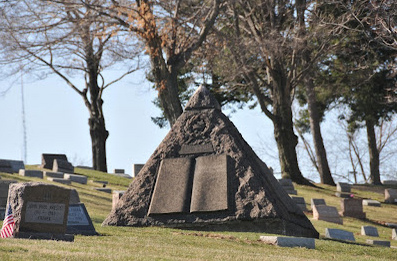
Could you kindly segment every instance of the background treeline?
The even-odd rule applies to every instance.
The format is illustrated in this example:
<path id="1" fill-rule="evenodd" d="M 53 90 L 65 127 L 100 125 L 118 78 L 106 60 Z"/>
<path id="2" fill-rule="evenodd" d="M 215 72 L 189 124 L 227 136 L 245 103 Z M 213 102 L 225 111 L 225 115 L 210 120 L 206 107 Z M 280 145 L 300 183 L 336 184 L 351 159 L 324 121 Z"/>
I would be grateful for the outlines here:
<path id="1" fill-rule="evenodd" d="M 397 19 L 397 3 L 393 0 L 376 1 L 360 0 L 321 1 L 297 0 L 292 1 L 274 0 L 159 0 L 155 1 L 143 0 L 5 0 L 0 2 L 0 22 L 1 66 L 4 78 L 22 71 L 44 77 L 50 73 L 58 75 L 81 97 L 89 112 L 89 127 L 92 143 L 93 168 L 107 172 L 106 153 L 106 141 L 109 135 L 104 121 L 102 93 L 111 85 L 137 70 L 147 69 L 147 77 L 159 94 L 155 104 L 162 109 L 163 114 L 152 118 L 160 127 L 171 126 L 182 112 L 183 105 L 191 94 L 193 87 L 203 83 L 214 94 L 221 104 L 237 108 L 247 105 L 252 108 L 257 106 L 273 123 L 282 176 L 301 184 L 312 184 L 300 172 L 296 150 L 299 135 L 322 184 L 334 185 L 320 124 L 328 114 L 337 111 L 339 124 L 343 127 L 348 138 L 347 151 L 351 161 L 353 181 L 362 180 L 374 184 L 381 184 L 380 172 L 381 152 L 393 160 L 393 149 L 387 146 L 395 141 L 396 129 L 393 124 L 397 107 L 396 91 Z M 119 75 L 112 79 L 105 78 L 103 73 L 110 68 L 117 68 Z M 366 148 L 364 153 L 357 136 L 361 135 L 366 132 Z M 369 156 L 369 174 L 364 158 L 365 153 Z"/>

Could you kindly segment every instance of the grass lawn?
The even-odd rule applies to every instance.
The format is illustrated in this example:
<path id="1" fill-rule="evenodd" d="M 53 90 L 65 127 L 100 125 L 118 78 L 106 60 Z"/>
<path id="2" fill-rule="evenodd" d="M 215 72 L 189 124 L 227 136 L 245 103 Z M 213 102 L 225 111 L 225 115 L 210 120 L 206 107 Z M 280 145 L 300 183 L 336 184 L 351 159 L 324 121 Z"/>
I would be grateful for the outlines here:
<path id="1" fill-rule="evenodd" d="M 97 231 L 101 236 L 75 236 L 75 242 L 68 242 L 41 240 L 11 239 L 0 239 L 0 261 L 7 260 L 79 260 L 284 260 L 288 261 L 297 260 L 397 260 L 397 249 L 372 246 L 363 243 L 371 237 L 361 236 L 361 226 L 368 225 L 377 227 L 380 240 L 390 240 L 392 245 L 397 247 L 397 241 L 391 239 L 392 229 L 381 225 L 382 222 L 397 223 L 397 205 L 384 204 L 380 207 L 363 207 L 368 217 L 365 221 L 352 218 L 343 218 L 344 226 L 322 221 L 312 220 L 312 214 L 306 213 L 320 234 L 320 239 L 316 241 L 316 249 L 292 248 L 283 248 L 264 244 L 259 241 L 259 236 L 264 233 L 207 232 L 154 227 L 143 228 L 125 227 L 102 227 L 101 223 L 111 210 L 111 194 L 95 191 L 92 187 L 100 187 L 100 184 L 88 182 L 87 186 L 75 183 L 65 187 L 77 189 L 81 200 L 85 205 Z M 334 196 L 334 187 L 320 185 L 321 189 L 295 185 L 299 196 L 304 197 L 310 210 L 310 198 L 325 198 L 327 205 L 336 206 L 340 211 L 340 199 Z M 105 180 L 110 181 L 108 187 L 114 190 L 125 190 L 131 180 L 114 176 L 101 172 L 83 169 L 76 169 L 76 173 L 88 176 L 89 180 Z M 338 228 L 353 232 L 356 239 L 356 244 L 350 244 L 324 239 L 325 228 Z M 359 188 L 353 188 L 352 193 L 359 197 L 375 199 L 382 202 L 384 198 L 382 187 Z M 15 179 L 21 181 L 44 181 L 36 178 L 28 178 L 13 174 L 0 173 L 1 179 Z"/>

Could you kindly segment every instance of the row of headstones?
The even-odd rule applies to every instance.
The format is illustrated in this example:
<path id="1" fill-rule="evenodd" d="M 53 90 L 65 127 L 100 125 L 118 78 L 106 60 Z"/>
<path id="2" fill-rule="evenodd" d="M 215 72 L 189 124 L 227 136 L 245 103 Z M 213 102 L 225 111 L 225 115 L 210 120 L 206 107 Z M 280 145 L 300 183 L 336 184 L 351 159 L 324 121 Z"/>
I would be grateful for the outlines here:
<path id="1" fill-rule="evenodd" d="M 335 194 L 337 197 L 346 198 L 350 198 L 352 197 L 351 192 L 351 185 L 347 183 L 339 182 L 338 181 L 336 188 L 337 190 Z M 388 188 L 384 190 L 385 198 L 385 202 L 388 203 L 397 203 L 397 189 Z M 386 180 L 382 182 L 385 185 L 397 185 L 397 181 L 391 180 Z M 380 206 L 380 202 L 376 201 L 367 200 L 366 202 L 373 205 Z"/>
<path id="2" fill-rule="evenodd" d="M 275 245 L 282 247 L 303 247 L 311 249 L 315 249 L 315 239 L 313 238 L 286 237 L 284 236 L 260 236 L 260 240 L 268 244 Z M 355 241 L 354 233 L 345 230 L 337 229 L 325 228 L 325 237 L 328 238 L 341 241 Z M 379 237 L 376 227 L 370 226 L 361 226 L 361 235 L 375 237 Z M 385 240 L 381 240 L 367 239 L 366 242 L 367 244 L 383 246 L 387 247 L 391 247 L 390 241 Z M 392 239 L 397 241 L 397 230 L 392 228 Z"/>
<path id="3" fill-rule="evenodd" d="M 28 182 L 26 183 L 9 183 L 7 207 L 11 207 L 15 222 L 14 231 L 14 237 L 19 238 L 42 239 L 50 239 L 72 241 L 74 240 L 74 235 L 80 234 L 85 235 L 98 235 L 94 227 L 83 202 L 82 204 L 76 190 L 38 182 Z M 14 202 L 18 202 L 17 206 Z"/>

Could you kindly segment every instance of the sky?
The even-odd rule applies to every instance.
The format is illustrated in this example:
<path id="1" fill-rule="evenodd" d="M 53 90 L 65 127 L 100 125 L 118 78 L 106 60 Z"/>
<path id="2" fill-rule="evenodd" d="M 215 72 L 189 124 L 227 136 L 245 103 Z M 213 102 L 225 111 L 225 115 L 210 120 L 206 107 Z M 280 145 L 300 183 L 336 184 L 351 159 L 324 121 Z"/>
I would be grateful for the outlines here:
<path id="1" fill-rule="evenodd" d="M 54 74 L 43 80 L 35 80 L 29 75 L 24 75 L 13 84 L 9 82 L 3 82 L 0 92 L 12 86 L 6 93 L 0 96 L 0 121 L 3 125 L 0 129 L 0 159 L 24 160 L 24 136 L 21 95 L 23 86 L 25 103 L 26 149 L 26 164 L 41 164 L 41 153 L 53 153 L 66 154 L 69 161 L 76 165 L 91 166 L 91 142 L 89 133 L 88 120 L 89 115 L 81 97 Z M 160 115 L 160 111 L 151 101 L 158 95 L 144 79 L 144 71 L 138 71 L 105 90 L 103 95 L 106 126 L 110 136 L 107 141 L 107 154 L 108 172 L 113 172 L 114 169 L 124 169 L 127 174 L 132 174 L 132 164 L 142 164 L 146 162 L 168 132 L 169 128 L 161 129 L 151 121 L 151 117 Z M 249 144 L 254 147 L 260 144 L 262 139 L 271 139 L 273 135 L 273 128 L 271 122 L 258 109 L 252 110 L 239 110 L 233 114 L 230 109 L 223 112 L 232 120 Z M 274 164 L 278 164 L 277 155 L 273 155 L 276 160 Z"/>

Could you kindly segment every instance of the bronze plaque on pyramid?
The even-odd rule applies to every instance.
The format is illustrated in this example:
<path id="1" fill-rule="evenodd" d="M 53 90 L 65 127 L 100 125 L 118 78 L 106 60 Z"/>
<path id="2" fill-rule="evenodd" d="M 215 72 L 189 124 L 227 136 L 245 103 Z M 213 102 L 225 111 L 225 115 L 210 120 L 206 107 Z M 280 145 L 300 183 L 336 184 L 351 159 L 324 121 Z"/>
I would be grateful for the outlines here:
<path id="1" fill-rule="evenodd" d="M 224 155 L 218 155 L 204 156 L 196 158 L 196 162 L 193 182 L 192 197 L 190 212 L 204 212 L 226 210 L 228 209 L 228 196 L 227 155 L 223 154 Z"/>
<path id="2" fill-rule="evenodd" d="M 161 161 L 157 179 L 151 201 L 148 214 L 161 214 L 189 212 L 189 208 L 191 192 L 191 166 L 192 158 L 168 158 Z"/>

